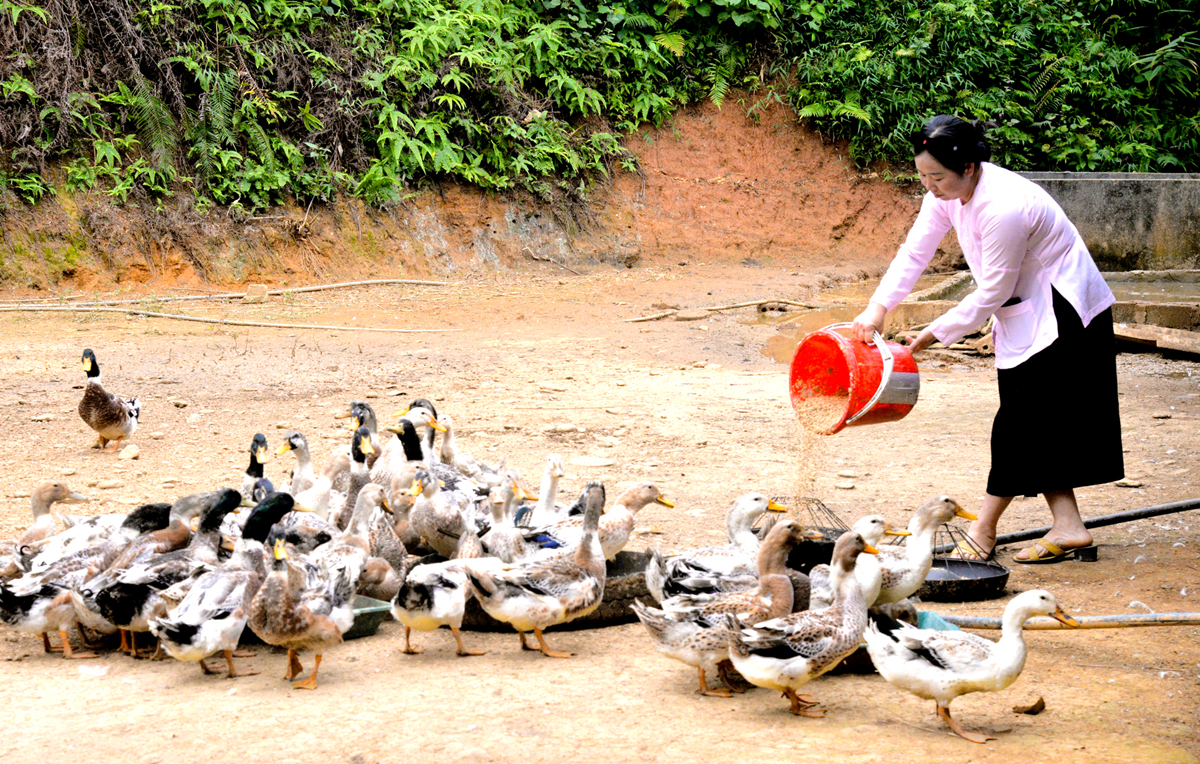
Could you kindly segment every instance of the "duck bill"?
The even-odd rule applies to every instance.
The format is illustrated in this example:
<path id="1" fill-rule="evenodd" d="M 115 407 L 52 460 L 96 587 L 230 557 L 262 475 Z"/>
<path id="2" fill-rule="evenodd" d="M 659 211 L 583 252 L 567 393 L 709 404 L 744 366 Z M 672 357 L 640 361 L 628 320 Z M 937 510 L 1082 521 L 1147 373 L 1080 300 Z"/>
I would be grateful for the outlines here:
<path id="1" fill-rule="evenodd" d="M 369 440 L 362 440 L 359 447 L 364 455 L 371 455 L 375 453 L 375 451 Z"/>
<path id="2" fill-rule="evenodd" d="M 384 498 L 380 504 L 380 508 L 385 512 L 390 515 L 394 515 L 394 512 L 390 506 L 388 501 Z"/>
<path id="3" fill-rule="evenodd" d="M 276 456 L 282 455 L 286 453 L 292 449 L 290 442 L 286 442 L 276 449 L 275 454 Z"/>
<path id="4" fill-rule="evenodd" d="M 654 501 L 659 504 L 669 508 L 674 508 L 676 504 L 660 494 L 660 495 L 656 497 Z"/>
<path id="5" fill-rule="evenodd" d="M 410 410 L 410 408 L 406 408 L 400 412 L 393 415 L 394 417 L 399 418 L 404 417 Z"/>
<path id="6" fill-rule="evenodd" d="M 1050 617 L 1069 627 L 1079 627 L 1079 622 L 1063 611 L 1061 607 L 1057 607 L 1055 612 L 1051 613 Z"/>
<path id="7" fill-rule="evenodd" d="M 62 503 L 79 503 L 90 502 L 91 498 L 73 491 L 64 498 L 58 501 Z"/>
<path id="8" fill-rule="evenodd" d="M 292 512 L 309 513 L 314 513 L 317 511 L 310 507 L 297 503 L 293 503 Z"/>
<path id="9" fill-rule="evenodd" d="M 768 500 L 767 511 L 774 512 L 787 512 L 789 508 L 783 505 L 779 504 L 772 500 Z"/>
<path id="10" fill-rule="evenodd" d="M 421 495 L 423 489 L 420 482 L 414 482 L 407 492 L 408 495 L 414 497 Z"/>
<path id="11" fill-rule="evenodd" d="M 266 447 L 260 447 L 256 449 L 255 454 L 256 459 L 260 464 L 264 464 L 270 459 L 270 450 Z"/>
<path id="12" fill-rule="evenodd" d="M 351 422 L 346 426 L 346 430 L 353 432 L 357 430 L 361 426 L 359 418 L 355 416 L 351 416 Z"/>
<path id="13" fill-rule="evenodd" d="M 384 431 L 392 433 L 396 435 L 401 435 L 403 432 L 402 428 L 398 427 L 386 427 Z"/>
<path id="14" fill-rule="evenodd" d="M 866 544 L 863 550 L 864 553 L 873 554 L 879 554 L 879 550 L 872 545 Z"/>
<path id="15" fill-rule="evenodd" d="M 811 528 L 805 530 L 802 537 L 807 540 L 820 540 L 825 538 L 825 535 L 820 531 Z"/>
<path id="16" fill-rule="evenodd" d="M 966 510 L 955 502 L 952 502 L 956 510 L 955 512 L 955 516 L 972 521 L 974 521 L 978 519 L 976 515 Z"/>
<path id="17" fill-rule="evenodd" d="M 277 560 L 283 560 L 287 559 L 287 554 L 283 539 L 277 539 L 274 546 L 273 551 L 274 558 Z"/>
<path id="18" fill-rule="evenodd" d="M 446 432 L 446 428 L 442 425 L 436 421 L 436 419 L 431 418 L 429 422 L 429 426 L 436 430 L 440 432 Z"/>
<path id="19" fill-rule="evenodd" d="M 890 527 L 885 530 L 885 535 L 901 537 L 904 537 L 912 535 L 910 531 L 904 530 L 891 529 Z"/>
<path id="20" fill-rule="evenodd" d="M 353 412 L 349 410 L 345 410 L 334 414 L 334 419 L 345 419 L 353 416 Z"/>

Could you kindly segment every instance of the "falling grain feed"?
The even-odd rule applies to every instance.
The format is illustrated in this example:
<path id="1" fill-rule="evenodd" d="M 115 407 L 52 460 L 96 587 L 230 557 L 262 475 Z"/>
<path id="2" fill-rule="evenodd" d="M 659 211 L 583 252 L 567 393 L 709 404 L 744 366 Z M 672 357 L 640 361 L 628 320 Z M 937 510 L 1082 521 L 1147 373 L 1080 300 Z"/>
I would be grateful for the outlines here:
<path id="1" fill-rule="evenodd" d="M 827 435 L 837 427 L 845 414 L 846 399 L 834 396 L 817 396 L 795 400 L 796 423 L 795 438 L 796 449 L 795 496 L 817 496 L 816 480 L 827 459 Z"/>

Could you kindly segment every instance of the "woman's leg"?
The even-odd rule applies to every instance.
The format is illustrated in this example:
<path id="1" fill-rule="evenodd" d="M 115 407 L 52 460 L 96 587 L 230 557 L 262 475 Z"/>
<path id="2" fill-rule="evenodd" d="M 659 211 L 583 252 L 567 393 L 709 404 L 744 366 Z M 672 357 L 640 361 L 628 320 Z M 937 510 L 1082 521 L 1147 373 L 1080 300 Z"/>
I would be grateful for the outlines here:
<path id="1" fill-rule="evenodd" d="M 1003 513 L 1015 497 L 1004 497 L 985 494 L 985 498 L 977 514 L 977 519 L 969 525 L 967 533 L 979 548 L 985 552 L 985 556 L 989 554 L 995 545 L 998 521 Z"/>
<path id="2" fill-rule="evenodd" d="M 1048 491 L 1043 494 L 1049 505 L 1053 519 L 1052 528 L 1044 537 L 1065 550 L 1088 546 L 1093 543 L 1093 537 L 1085 526 L 1080 514 L 1073 489 L 1055 491 Z M 1031 559 L 1026 549 L 1014 556 L 1014 559 L 1023 560 Z M 1049 552 L 1040 545 L 1033 545 L 1039 555 Z"/>

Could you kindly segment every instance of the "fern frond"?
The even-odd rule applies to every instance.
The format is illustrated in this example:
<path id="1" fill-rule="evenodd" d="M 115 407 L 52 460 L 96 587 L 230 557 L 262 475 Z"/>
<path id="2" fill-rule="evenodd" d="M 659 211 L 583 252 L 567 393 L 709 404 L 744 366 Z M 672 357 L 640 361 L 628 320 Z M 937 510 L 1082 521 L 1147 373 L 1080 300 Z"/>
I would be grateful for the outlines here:
<path id="1" fill-rule="evenodd" d="M 653 38 L 655 43 L 665 48 L 678 57 L 684 56 L 685 41 L 682 33 L 677 32 L 655 34 Z"/>
<path id="2" fill-rule="evenodd" d="M 129 106 L 131 115 L 137 127 L 143 146 L 147 150 L 152 165 L 159 170 L 173 164 L 178 139 L 175 122 L 166 103 L 155 95 L 152 84 L 143 77 L 138 77 L 134 82 L 134 86 L 130 92 Z"/>

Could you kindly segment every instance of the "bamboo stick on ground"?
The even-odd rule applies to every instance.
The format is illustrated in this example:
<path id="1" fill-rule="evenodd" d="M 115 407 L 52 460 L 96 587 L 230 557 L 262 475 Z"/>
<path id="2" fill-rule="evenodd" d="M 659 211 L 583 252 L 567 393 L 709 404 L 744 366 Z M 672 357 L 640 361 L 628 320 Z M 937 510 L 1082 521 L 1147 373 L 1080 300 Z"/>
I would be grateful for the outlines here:
<path id="1" fill-rule="evenodd" d="M 1068 626 L 1048 617 L 1036 617 L 1028 620 L 1024 628 L 1028 630 L 1057 630 L 1118 628 L 1135 627 L 1200 625 L 1200 612 L 1174 612 L 1170 613 L 1102 615 L 1094 616 L 1073 616 L 1080 626 L 1076 627 Z M 1002 619 L 998 617 L 966 616 L 938 614 L 946 621 L 961 628 L 992 630 L 1002 629 Z"/>

